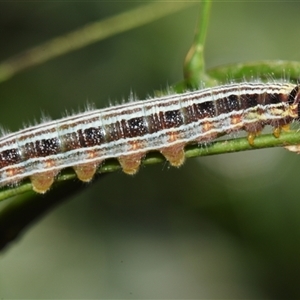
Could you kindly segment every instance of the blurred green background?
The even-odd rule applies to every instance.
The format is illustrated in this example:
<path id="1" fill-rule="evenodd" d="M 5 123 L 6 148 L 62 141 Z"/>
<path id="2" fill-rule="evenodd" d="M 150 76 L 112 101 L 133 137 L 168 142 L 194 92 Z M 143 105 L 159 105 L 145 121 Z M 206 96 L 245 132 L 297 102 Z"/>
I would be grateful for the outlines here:
<path id="1" fill-rule="evenodd" d="M 194 159 L 189 159 L 181 169 L 170 168 L 167 164 L 143 167 L 138 174 L 132 177 L 116 172 L 102 178 L 40 220 L 17 241 L 2 251 L 0 263 L 0 298 L 249 298 L 300 298 L 300 210 L 298 174 L 300 157 L 281 148 L 263 150 Z M 60 118 L 64 113 L 83 109 L 88 101 L 100 108 L 126 99 L 132 90 L 141 99 L 182 79 L 183 60 L 191 44 L 200 6 L 197 2 L 193 7 L 150 24 L 115 36 L 26 71 L 0 84 L 0 114 L 2 126 L 14 131 L 41 118 L 42 112 L 54 118 Z M 206 50 L 207 67 L 212 67 L 228 63 L 270 59 L 299 60 L 299 2 L 224 2 L 213 3 Z M 0 61 L 26 49 L 97 20 L 116 14 L 143 3 L 115 2 L 14 2 L 0 3 Z M 5 207 L 11 199 L 0 205 Z"/>

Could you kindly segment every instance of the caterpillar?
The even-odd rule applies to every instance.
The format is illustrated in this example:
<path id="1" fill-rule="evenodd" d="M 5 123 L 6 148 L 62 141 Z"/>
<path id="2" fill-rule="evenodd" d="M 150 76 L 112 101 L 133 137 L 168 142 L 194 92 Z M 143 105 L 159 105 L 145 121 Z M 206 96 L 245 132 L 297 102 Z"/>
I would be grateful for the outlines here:
<path id="1" fill-rule="evenodd" d="M 220 86 L 133 102 L 97 110 L 92 110 L 33 126 L 4 136 L 0 138 L 0 186 L 15 185 L 26 178 L 30 178 L 34 190 L 39 193 L 45 193 L 51 186 L 59 172 L 65 168 L 72 167 L 80 180 L 87 182 L 92 179 L 99 165 L 108 158 L 117 158 L 124 172 L 128 174 L 135 174 L 138 170 L 144 155 L 150 151 L 159 151 L 172 166 L 181 166 L 185 159 L 184 148 L 187 144 L 209 142 L 214 140 L 221 135 L 244 130 L 248 133 L 248 142 L 252 146 L 256 136 L 266 124 L 274 127 L 273 134 L 278 137 L 282 128 L 286 129 L 291 122 L 299 117 L 299 104 L 300 98 L 299 85 L 285 82 L 262 83 L 256 82 L 243 82 L 224 85 Z"/>

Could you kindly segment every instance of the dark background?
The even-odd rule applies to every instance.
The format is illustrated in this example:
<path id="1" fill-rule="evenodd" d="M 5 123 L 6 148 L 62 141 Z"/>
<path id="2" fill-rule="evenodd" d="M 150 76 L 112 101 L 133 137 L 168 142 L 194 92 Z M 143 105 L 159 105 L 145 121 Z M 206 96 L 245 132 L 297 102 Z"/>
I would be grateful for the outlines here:
<path id="1" fill-rule="evenodd" d="M 299 157 L 282 149 L 268 149 L 188 160 L 180 169 L 171 168 L 166 164 L 143 167 L 137 175 L 131 177 L 118 172 L 106 176 L 50 213 L 27 231 L 25 235 L 1 254 L 0 269 L 0 297 L 5 298 L 277 298 L 300 298 L 300 212 Z M 82 110 L 88 101 L 100 108 L 127 98 L 132 90 L 141 99 L 182 79 L 183 60 L 191 44 L 200 5 L 195 6 L 145 26 L 123 33 L 28 70 L 0 84 L 0 121 L 3 127 L 15 131 L 37 119 L 44 113 L 54 118 L 59 118 L 66 112 Z M 207 67 L 212 67 L 228 63 L 270 59 L 299 60 L 299 3 L 278 2 L 254 3 L 216 2 L 213 6 L 206 50 Z M 0 61 L 26 49 L 97 20 L 116 14 L 143 3 L 97 2 L 16 2 L 0 3 Z M 0 205 L 5 206 L 11 199 Z"/>

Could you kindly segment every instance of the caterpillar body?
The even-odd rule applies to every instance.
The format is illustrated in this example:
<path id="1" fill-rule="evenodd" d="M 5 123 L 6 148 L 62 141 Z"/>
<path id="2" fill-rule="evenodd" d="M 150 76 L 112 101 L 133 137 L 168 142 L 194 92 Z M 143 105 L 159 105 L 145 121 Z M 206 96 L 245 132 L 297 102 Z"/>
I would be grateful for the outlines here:
<path id="1" fill-rule="evenodd" d="M 221 135 L 244 130 L 248 133 L 248 140 L 250 144 L 254 143 L 255 136 L 262 130 L 265 125 L 270 125 L 274 127 L 274 135 L 279 136 L 280 130 L 299 117 L 299 108 L 300 94 L 298 85 L 284 82 L 273 83 L 243 82 L 161 97 L 128 103 L 103 109 L 89 111 L 27 128 L 0 138 L 0 186 L 14 185 L 26 178 L 30 178 L 34 190 L 39 193 L 44 193 L 50 188 L 58 173 L 64 168 L 72 167 L 81 181 L 91 181 L 99 165 L 108 158 L 116 158 L 120 163 L 124 172 L 130 174 L 136 173 L 145 154 L 151 151 L 160 151 L 172 166 L 181 166 L 184 161 L 184 148 L 187 144 L 209 142 Z"/>

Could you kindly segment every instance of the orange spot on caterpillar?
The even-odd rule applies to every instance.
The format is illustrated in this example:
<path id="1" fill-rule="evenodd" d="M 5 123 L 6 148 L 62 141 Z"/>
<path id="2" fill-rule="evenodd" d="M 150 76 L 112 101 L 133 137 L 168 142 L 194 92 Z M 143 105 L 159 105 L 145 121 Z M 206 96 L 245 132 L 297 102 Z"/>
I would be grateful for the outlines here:
<path id="1" fill-rule="evenodd" d="M 203 126 L 202 129 L 203 127 L 203 132 L 205 132 L 209 131 L 215 127 L 213 126 L 212 122 L 204 122 L 202 126 Z"/>
<path id="2" fill-rule="evenodd" d="M 242 124 L 242 115 L 235 115 L 233 116 L 232 116 L 230 120 L 232 125 L 241 124 Z"/>

